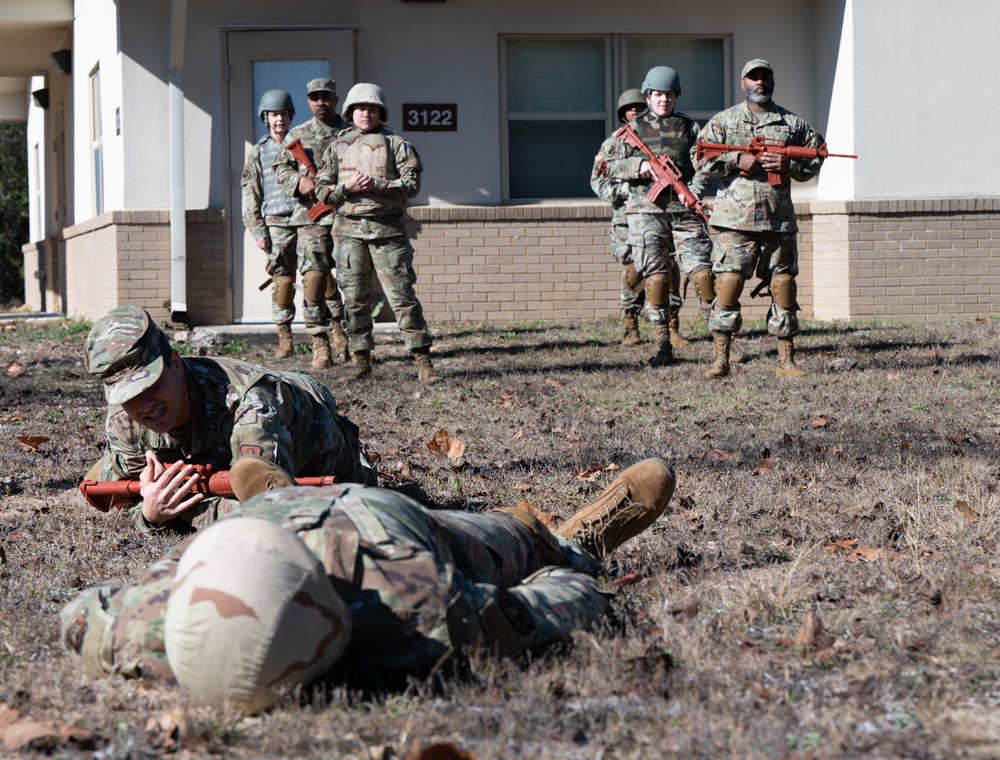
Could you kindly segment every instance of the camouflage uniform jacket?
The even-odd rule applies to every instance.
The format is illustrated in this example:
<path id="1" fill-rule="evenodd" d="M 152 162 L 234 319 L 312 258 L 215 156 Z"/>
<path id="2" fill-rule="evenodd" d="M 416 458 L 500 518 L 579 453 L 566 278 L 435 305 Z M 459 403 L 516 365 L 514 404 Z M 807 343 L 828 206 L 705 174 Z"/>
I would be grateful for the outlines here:
<path id="1" fill-rule="evenodd" d="M 648 110 L 640 114 L 630 124 L 654 155 L 666 155 L 673 160 L 680 172 L 682 179 L 698 197 L 703 197 L 711 185 L 711 179 L 695 171 L 694 157 L 699 125 L 685 114 L 676 111 L 665 117 L 658 117 L 652 111 Z M 653 182 L 640 177 L 640 165 L 648 158 L 642 151 L 619 140 L 620 144 L 615 156 L 608 161 L 608 173 L 612 179 L 628 181 L 633 190 L 627 200 L 626 214 L 638 213 L 685 212 L 685 208 L 672 190 L 664 190 L 653 204 L 646 195 Z"/>
<path id="2" fill-rule="evenodd" d="M 347 602 L 352 619 L 349 645 L 328 677 L 335 677 L 374 668 L 424 676 L 465 644 L 461 632 L 467 619 L 476 617 L 464 605 L 462 573 L 457 570 L 453 552 L 463 549 L 447 545 L 430 512 L 396 492 L 362 488 L 358 496 L 351 492 L 359 486 L 349 485 L 314 489 L 306 487 L 267 492 L 244 504 L 223 519 L 237 519 L 241 516 L 262 518 L 295 532 L 321 563 L 339 596 Z M 99 674 L 117 672 L 127 677 L 173 678 L 166 656 L 163 635 L 167 603 L 179 559 L 193 536 L 172 547 L 162 559 L 149 566 L 136 584 L 108 584 L 90 589 L 62 610 L 63 645 L 82 657 L 85 668 Z"/>
<path id="3" fill-rule="evenodd" d="M 282 149 L 275 159 L 273 167 L 276 179 L 287 196 L 299 200 L 288 226 L 307 226 L 312 225 L 333 226 L 333 214 L 327 214 L 314 221 L 308 218 L 307 211 L 314 205 L 314 201 L 300 197 L 298 190 L 299 178 L 308 174 L 307 168 L 300 165 L 288 150 Z M 314 118 L 291 129 L 286 137 L 285 145 L 296 139 L 300 140 L 318 172 L 322 169 L 322 159 L 328 146 L 345 125 L 343 118 L 338 115 L 334 126 L 327 126 Z"/>
<path id="4" fill-rule="evenodd" d="M 287 197 L 277 184 L 272 168 L 273 162 L 281 148 L 268 133 L 262 137 L 251 149 L 243 169 L 241 178 L 242 200 L 242 219 L 247 230 L 257 239 L 268 237 L 267 226 L 288 226 L 290 217 L 297 205 L 296 201 Z"/>
<path id="5" fill-rule="evenodd" d="M 109 448 L 102 461 L 101 480 L 137 478 L 146 465 L 145 452 L 152 449 L 165 464 L 180 459 L 193 463 L 211 465 L 217 470 L 227 470 L 238 457 L 254 453 L 276 463 L 294 476 L 335 475 L 344 481 L 360 481 L 360 443 L 357 426 L 337 413 L 338 406 L 327 388 L 311 377 L 294 373 L 270 371 L 259 366 L 235 360 L 197 357 L 183 359 L 192 413 L 187 427 L 159 435 L 132 420 L 120 405 L 110 407 L 105 427 Z M 211 522 L 218 505 L 209 497 L 157 529 L 186 529 L 190 524 L 201 525 Z M 133 522 L 140 531 L 155 530 L 141 515 L 142 502 L 133 507 Z"/>
<path id="6" fill-rule="evenodd" d="M 760 169 L 751 177 L 743 177 L 738 170 L 738 162 L 743 153 L 735 151 L 699 161 L 699 171 L 721 179 L 710 220 L 712 227 L 751 231 L 796 232 L 797 223 L 788 180 L 777 187 L 770 186 L 765 170 Z M 762 114 L 759 122 L 745 101 L 713 116 L 697 138 L 707 142 L 746 146 L 756 136 L 781 139 L 786 145 L 819 148 L 824 139 L 803 120 L 784 108 L 772 103 L 770 111 Z M 788 177 L 797 181 L 808 181 L 820 171 L 822 159 L 809 160 L 790 160 Z"/>
<path id="7" fill-rule="evenodd" d="M 403 215 L 409 200 L 417 195 L 420 189 L 421 161 L 415 149 L 392 130 L 382 127 L 367 133 L 359 131 L 352 125 L 341 131 L 334 142 L 327 149 L 317 184 L 317 196 L 321 202 L 329 203 L 337 208 L 334 237 L 344 236 L 368 240 L 405 235 Z M 374 190 L 361 193 L 348 193 L 343 185 L 350 177 L 359 172 L 373 176 L 376 186 Z"/>

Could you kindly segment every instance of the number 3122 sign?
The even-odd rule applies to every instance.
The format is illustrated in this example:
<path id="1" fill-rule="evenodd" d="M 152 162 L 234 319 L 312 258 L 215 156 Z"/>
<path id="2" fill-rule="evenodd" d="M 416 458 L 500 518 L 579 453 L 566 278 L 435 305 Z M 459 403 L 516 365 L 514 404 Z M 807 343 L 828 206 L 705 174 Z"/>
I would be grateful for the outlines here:
<path id="1" fill-rule="evenodd" d="M 407 104 L 403 103 L 403 130 L 408 131 L 457 131 L 457 104 Z"/>

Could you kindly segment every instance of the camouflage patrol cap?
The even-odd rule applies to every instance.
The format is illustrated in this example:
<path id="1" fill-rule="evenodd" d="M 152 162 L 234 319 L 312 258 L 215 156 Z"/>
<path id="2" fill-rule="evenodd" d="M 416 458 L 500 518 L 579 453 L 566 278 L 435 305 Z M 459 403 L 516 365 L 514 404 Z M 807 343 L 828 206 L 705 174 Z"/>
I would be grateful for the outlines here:
<path id="1" fill-rule="evenodd" d="M 107 400 L 111 404 L 121 404 L 136 396 L 157 382 L 171 354 L 172 348 L 165 334 L 159 329 L 145 310 L 135 306 L 128 305 L 114 308 L 93 325 L 86 339 L 84 361 L 88 372 L 102 380 Z"/>
<path id="2" fill-rule="evenodd" d="M 336 94 L 336 84 L 334 79 L 328 78 L 316 78 L 309 81 L 307 85 L 307 95 L 316 92 L 327 91 Z"/>
<path id="3" fill-rule="evenodd" d="M 227 703 L 250 713 L 273 705 L 284 690 L 310 682 L 328 670 L 341 656 L 351 635 L 349 609 L 335 591 L 319 561 L 296 535 L 267 520 L 251 517 L 224 518 L 197 535 L 179 561 L 168 602 L 164 628 L 165 651 L 171 668 L 179 684 L 211 704 Z"/>
<path id="4" fill-rule="evenodd" d="M 770 63 L 763 59 L 757 59 L 749 60 L 744 66 L 741 73 L 741 80 L 747 76 L 753 69 L 762 68 L 768 70 L 773 74 L 773 69 Z"/>

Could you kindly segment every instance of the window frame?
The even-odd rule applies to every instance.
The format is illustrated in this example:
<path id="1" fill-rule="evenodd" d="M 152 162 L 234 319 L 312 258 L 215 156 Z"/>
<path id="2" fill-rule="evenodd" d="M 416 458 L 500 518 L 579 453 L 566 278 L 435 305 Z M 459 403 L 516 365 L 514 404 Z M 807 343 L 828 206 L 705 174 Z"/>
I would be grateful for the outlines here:
<path id="1" fill-rule="evenodd" d="M 620 33 L 582 34 L 538 34 L 499 34 L 499 83 L 500 153 L 501 204 L 576 202 L 594 199 L 589 196 L 570 198 L 537 197 L 511 199 L 510 148 L 509 137 L 511 121 L 593 121 L 601 119 L 605 122 L 605 135 L 609 135 L 617 126 L 616 105 L 619 94 L 627 89 L 640 86 L 642 82 L 628 83 L 628 40 L 650 38 L 703 39 L 720 40 L 722 44 L 722 72 L 730 71 L 732 65 L 731 34 L 642 34 Z M 603 41 L 604 51 L 605 109 L 598 111 L 508 111 L 507 46 L 508 41 L 539 40 L 599 40 Z M 732 101 L 733 88 L 729 78 L 723 76 L 723 109 Z M 683 111 L 702 124 L 716 112 L 685 111 Z M 595 154 L 600 145 L 594 145 Z"/>

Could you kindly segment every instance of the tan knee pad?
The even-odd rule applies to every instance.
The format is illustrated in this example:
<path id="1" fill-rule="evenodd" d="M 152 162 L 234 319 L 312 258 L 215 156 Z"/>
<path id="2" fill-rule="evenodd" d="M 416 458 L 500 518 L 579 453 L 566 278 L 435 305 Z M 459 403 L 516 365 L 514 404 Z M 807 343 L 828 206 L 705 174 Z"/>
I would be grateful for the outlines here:
<path id="1" fill-rule="evenodd" d="M 714 301 L 716 297 L 715 278 L 710 267 L 702 267 L 691 274 L 690 278 L 692 282 L 696 293 L 701 301 L 710 302 Z"/>
<path id="2" fill-rule="evenodd" d="M 287 276 L 277 276 L 272 279 L 274 284 L 273 297 L 274 303 L 279 307 L 283 309 L 291 309 L 294 305 L 294 278 Z"/>
<path id="3" fill-rule="evenodd" d="M 783 309 L 788 310 L 794 309 L 796 305 L 797 290 L 797 286 L 793 275 L 787 274 L 779 274 L 772 277 L 771 284 L 771 291 L 773 302 Z"/>
<path id="4" fill-rule="evenodd" d="M 325 300 L 328 275 L 324 272 L 316 270 L 312 270 L 305 273 L 302 278 L 303 284 L 304 297 L 306 302 L 312 304 L 318 304 Z"/>
<path id="5" fill-rule="evenodd" d="M 741 274 L 734 272 L 724 272 L 715 275 L 715 285 L 716 299 L 719 306 L 726 309 L 732 310 L 738 308 L 739 304 L 739 300 L 746 279 Z"/>
<path id="6" fill-rule="evenodd" d="M 652 275 L 646 278 L 645 292 L 647 300 L 650 306 L 656 309 L 660 309 L 667 308 L 669 301 L 669 279 L 668 275 L 664 273 Z"/>
<path id="7" fill-rule="evenodd" d="M 623 271 L 622 274 L 622 282 L 628 289 L 637 292 L 643 283 L 643 279 L 639 274 L 635 268 L 634 264 L 629 263 Z"/>
<path id="8" fill-rule="evenodd" d="M 328 275 L 326 289 L 325 297 L 327 301 L 334 300 L 338 294 L 339 288 L 337 280 L 332 273 Z"/>

